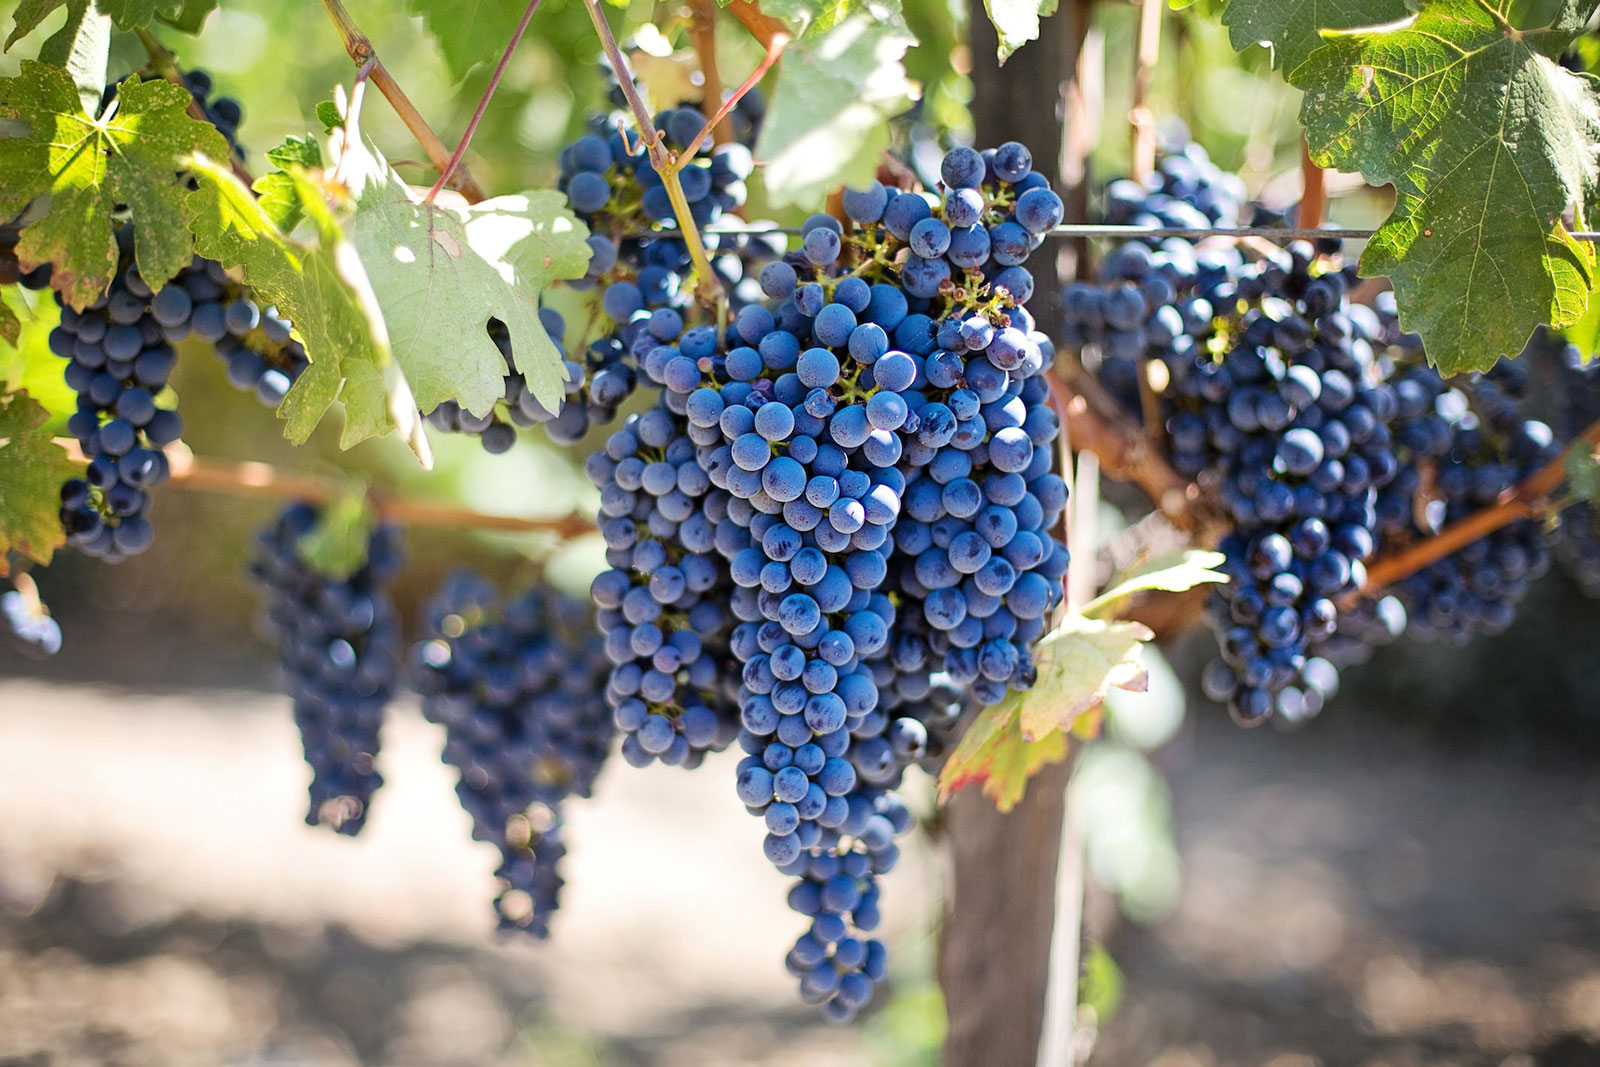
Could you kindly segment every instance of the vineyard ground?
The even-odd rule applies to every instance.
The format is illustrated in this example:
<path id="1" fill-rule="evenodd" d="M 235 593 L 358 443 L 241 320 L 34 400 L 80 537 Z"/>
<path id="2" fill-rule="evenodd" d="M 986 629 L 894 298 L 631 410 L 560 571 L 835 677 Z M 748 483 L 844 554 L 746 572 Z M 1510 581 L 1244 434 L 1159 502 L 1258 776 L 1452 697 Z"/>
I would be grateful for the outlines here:
<path id="1" fill-rule="evenodd" d="M 487 849 L 467 842 L 465 816 L 440 800 L 452 784 L 433 754 L 433 729 L 407 713 L 388 737 L 388 788 L 362 841 L 343 841 L 299 825 L 302 767 L 281 698 L 242 688 L 143 691 L 0 677 L 0 1043 L 5 1067 L 409 1064 L 893 1064 L 884 1021 L 838 1032 L 813 1021 L 772 964 L 793 932 L 780 877 L 752 857 L 759 827 L 726 799 L 724 774 L 606 773 L 595 801 L 574 810 L 568 892 L 551 944 L 496 948 L 486 934 Z M 1205 716 L 1167 751 L 1188 882 L 1178 915 L 1152 931 L 1106 925 L 1104 900 L 1090 908 L 1128 978 L 1128 1000 L 1103 1035 L 1093 1063 L 1110 1067 L 1559 1066 L 1600 1063 L 1600 777 L 1552 744 L 1507 760 L 1445 748 L 1367 716 L 1295 736 L 1238 733 L 1215 716 Z M 926 923 L 936 869 L 920 840 L 887 886 L 889 933 L 905 957 L 928 959 Z"/>

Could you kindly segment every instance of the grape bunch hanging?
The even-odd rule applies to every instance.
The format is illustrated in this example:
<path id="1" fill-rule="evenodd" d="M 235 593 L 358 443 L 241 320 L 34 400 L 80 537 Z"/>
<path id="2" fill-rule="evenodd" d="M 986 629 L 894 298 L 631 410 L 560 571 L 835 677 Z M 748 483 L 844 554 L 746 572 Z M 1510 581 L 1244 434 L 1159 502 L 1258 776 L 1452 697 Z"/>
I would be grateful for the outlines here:
<path id="1" fill-rule="evenodd" d="M 1339 669 L 1403 633 L 1456 641 L 1505 630 L 1532 581 L 1549 568 L 1552 536 L 1581 579 L 1594 537 L 1590 507 L 1574 506 L 1553 527 L 1527 518 L 1511 522 L 1376 593 L 1367 592 L 1367 565 L 1378 555 L 1399 552 L 1492 505 L 1561 455 L 1555 434 L 1537 412 L 1526 363 L 1501 362 L 1488 372 L 1448 381 L 1427 363 L 1417 339 L 1399 329 L 1392 293 L 1358 299 L 1355 267 L 1340 262 L 1338 240 L 1300 241 L 1276 253 L 1247 252 L 1237 244 L 1172 238 L 1128 241 L 1103 258 L 1095 282 L 1072 283 L 1062 292 L 1070 343 L 1132 419 L 1154 422 L 1174 471 L 1197 482 L 1232 525 L 1220 543 L 1229 580 L 1211 599 L 1206 614 L 1222 653 L 1204 672 L 1203 689 L 1247 726 L 1274 718 L 1293 725 L 1317 713 L 1337 689 Z M 1151 226 L 1227 225 L 1246 212 L 1236 180 L 1220 172 L 1194 144 L 1166 155 L 1149 182 L 1114 181 L 1107 191 L 1107 219 Z M 1570 440 L 1594 421 L 1598 381 L 1573 352 L 1541 362 L 1560 375 L 1563 427 Z"/>
<path id="2" fill-rule="evenodd" d="M 545 937 L 560 897 L 566 800 L 589 795 L 614 744 L 626 765 L 695 768 L 731 746 L 728 790 L 764 827 L 763 855 L 792 882 L 787 900 L 805 926 L 784 960 L 804 1000 L 841 1022 L 863 1009 L 887 974 L 880 878 L 893 868 L 914 816 L 899 791 L 912 765 L 936 770 L 974 715 L 1036 684 L 1035 652 L 1060 604 L 1069 551 L 1055 536 L 1067 503 L 1048 379 L 1058 353 L 1025 306 L 1036 288 L 1027 262 L 1062 219 L 1063 205 L 1021 144 L 945 152 L 929 191 L 871 183 L 842 190 L 836 214 L 811 214 L 794 243 L 742 221 L 759 108 L 743 112 L 736 142 L 712 143 L 699 112 L 682 106 L 654 116 L 669 151 L 694 157 L 675 178 L 729 301 L 726 321 L 693 300 L 693 262 L 666 181 L 625 116 L 604 115 L 560 155 L 560 189 L 589 231 L 590 326 L 576 338 L 553 308 L 539 313 L 563 360 L 565 399 L 553 412 L 535 400 L 498 321 L 486 327 L 506 359 L 503 396 L 483 417 L 446 402 L 425 415 L 435 430 L 473 434 L 494 454 L 536 425 L 554 443 L 583 446 L 606 563 L 582 605 L 541 584 L 508 596 L 473 574 L 452 576 L 429 605 L 407 667 L 388 587 L 400 566 L 395 531 L 380 524 L 362 544 L 363 566 L 325 574 L 305 550 L 322 512 L 295 503 L 261 533 L 252 564 L 312 775 L 308 822 L 358 834 L 382 780 L 375 766 L 385 710 L 402 678 L 419 692 L 477 838 L 499 851 L 493 908 L 502 930 Z M 1536 385 L 1519 365 L 1447 382 L 1399 327 L 1392 298 L 1366 292 L 1334 240 L 1297 241 L 1278 251 L 1174 238 L 1127 240 L 1060 294 L 1067 322 L 1062 339 L 1224 520 L 1222 584 L 1205 609 L 1220 646 L 1203 686 L 1243 724 L 1305 721 L 1334 695 L 1340 669 L 1403 632 L 1452 640 L 1503 630 L 1552 551 L 1588 586 L 1600 586 L 1593 509 L 1508 523 L 1383 590 L 1368 590 L 1368 566 L 1500 501 L 1559 455 L 1555 434 L 1535 414 Z M 74 545 L 112 562 L 150 545 L 151 489 L 166 480 L 181 425 L 167 388 L 180 344 L 193 337 L 216 353 L 233 385 L 277 407 L 308 362 L 292 326 L 221 265 L 198 258 L 158 291 L 139 277 L 126 227 L 111 289 L 82 313 L 65 307 L 49 341 L 79 402 L 67 429 L 83 450 L 85 473 L 62 487 L 61 519 Z M 1107 221 L 1195 229 L 1259 217 L 1237 181 L 1190 144 L 1166 155 L 1149 181 L 1111 183 Z M 1571 438 L 1600 412 L 1596 373 L 1555 344 L 1562 433 Z M 241 110 L 191 71 L 196 105 L 234 144 Z"/>

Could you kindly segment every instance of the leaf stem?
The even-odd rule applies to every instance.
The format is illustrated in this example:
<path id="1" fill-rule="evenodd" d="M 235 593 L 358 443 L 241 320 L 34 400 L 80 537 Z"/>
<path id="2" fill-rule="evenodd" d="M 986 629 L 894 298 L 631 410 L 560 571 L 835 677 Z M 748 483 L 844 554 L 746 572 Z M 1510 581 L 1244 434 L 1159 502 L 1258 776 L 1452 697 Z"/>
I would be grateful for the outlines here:
<path id="1" fill-rule="evenodd" d="M 390 104 L 427 155 L 434 168 L 442 173 L 449 164 L 450 153 L 379 59 L 370 39 L 362 32 L 339 0 L 320 0 L 338 30 L 348 55 L 358 67 L 372 60 L 370 79 Z M 484 200 L 487 194 L 464 165 L 457 164 L 454 176 L 454 186 L 470 203 Z"/>
<path id="2" fill-rule="evenodd" d="M 236 463 L 199 458 L 179 446 L 167 450 L 172 471 L 167 484 L 176 489 L 250 498 L 281 500 L 298 499 L 322 503 L 348 493 L 349 481 L 283 470 L 264 463 L 251 461 Z M 594 531 L 593 519 L 581 514 L 544 518 L 485 513 L 460 506 L 388 496 L 375 491 L 372 498 L 382 519 L 403 525 L 485 530 L 516 533 L 549 532 L 567 540 Z M 76 463 L 88 461 L 76 440 L 58 437 L 56 441 Z"/>
<path id="3" fill-rule="evenodd" d="M 192 94 L 187 110 L 191 117 L 202 122 L 211 123 L 193 95 L 192 90 L 181 70 L 176 64 L 175 54 L 164 46 L 147 27 L 139 26 L 135 31 L 150 60 L 149 68 L 162 78 L 175 84 Z M 229 148 L 229 165 L 235 176 L 248 186 L 253 184 L 254 178 L 242 159 L 230 143 Z"/>
<path id="4" fill-rule="evenodd" d="M 1308 140 L 1303 137 L 1301 149 L 1301 167 L 1303 183 L 1302 195 L 1296 219 L 1298 225 L 1305 228 L 1316 228 L 1326 221 L 1327 211 L 1326 170 L 1316 164 L 1312 157 Z"/>
<path id="5" fill-rule="evenodd" d="M 432 204 L 438 194 L 461 165 L 462 158 L 474 135 L 492 97 L 496 91 L 512 56 L 539 5 L 540 0 L 530 0 L 499 61 L 486 87 L 459 143 L 436 182 L 424 198 L 424 203 Z"/>
<path id="6" fill-rule="evenodd" d="M 719 308 L 725 303 L 725 294 L 711 269 L 704 245 L 683 191 L 677 162 L 665 145 L 663 136 L 655 127 L 635 81 L 597 0 L 583 1 L 615 75 L 637 123 L 651 160 L 666 189 L 694 270 L 696 296 L 705 306 Z"/>

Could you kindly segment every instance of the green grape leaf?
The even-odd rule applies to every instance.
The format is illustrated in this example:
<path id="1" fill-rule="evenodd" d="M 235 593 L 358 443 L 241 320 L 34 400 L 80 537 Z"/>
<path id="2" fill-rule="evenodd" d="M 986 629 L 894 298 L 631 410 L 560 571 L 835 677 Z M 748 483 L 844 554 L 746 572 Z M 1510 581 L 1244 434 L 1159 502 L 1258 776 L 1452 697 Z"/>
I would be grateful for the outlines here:
<path id="1" fill-rule="evenodd" d="M 199 253 L 230 267 L 239 267 L 263 304 L 275 304 L 291 321 L 303 341 L 310 364 L 284 399 L 278 413 L 286 419 L 286 435 L 298 445 L 308 438 L 330 406 L 341 402 L 345 411 L 341 448 L 396 429 L 426 467 L 431 466 L 431 454 L 409 386 L 390 354 L 388 335 L 361 261 L 317 189 L 297 174 L 300 198 L 316 236 L 312 244 L 293 241 L 276 228 L 250 191 L 225 167 L 201 156 L 185 161 L 199 187 L 187 199 Z"/>
<path id="2" fill-rule="evenodd" d="M 1564 462 L 1564 468 L 1570 494 L 1578 500 L 1594 505 L 1600 504 L 1600 457 L 1597 453 L 1595 446 L 1585 441 L 1577 441 L 1570 447 Z"/>
<path id="3" fill-rule="evenodd" d="M 8 51 L 18 41 L 33 31 L 57 8 L 68 4 L 69 0 L 21 0 L 13 14 L 13 29 L 5 41 L 3 50 Z"/>
<path id="4" fill-rule="evenodd" d="M 1562 226 L 1562 213 L 1575 206 L 1579 220 L 1597 180 L 1594 145 L 1600 138 L 1600 104 L 1592 77 L 1567 72 L 1556 61 L 1575 33 L 1573 4 L 1564 5 L 1555 23 L 1540 29 L 1514 30 L 1505 20 L 1514 0 L 1429 0 L 1416 17 L 1401 23 L 1333 36 L 1289 76 L 1306 93 L 1300 114 L 1317 164 L 1361 173 L 1371 182 L 1396 186 L 1396 206 L 1363 253 L 1362 273 L 1391 277 L 1404 328 L 1421 334 L 1429 359 L 1445 373 L 1487 369 L 1502 355 L 1517 355 L 1539 323 L 1564 326 L 1582 317 L 1595 279 L 1595 249 L 1570 237 Z"/>
<path id="5" fill-rule="evenodd" d="M 493 60 L 502 54 L 526 7 L 522 0 L 408 0 L 407 7 L 410 13 L 421 17 L 424 25 L 437 42 L 452 78 L 459 81 L 475 64 Z"/>
<path id="6" fill-rule="evenodd" d="M 344 120 L 338 105 L 330 100 L 323 100 L 316 105 L 315 112 L 318 120 L 324 127 L 324 132 L 330 132 L 343 126 Z"/>
<path id="7" fill-rule="evenodd" d="M 998 59 L 1001 64 L 1021 46 L 1039 37 L 1041 19 L 1054 14 L 1058 7 L 1058 0 L 984 0 L 984 7 L 996 31 L 998 42 Z"/>
<path id="8" fill-rule="evenodd" d="M 59 322 L 59 306 L 52 295 L 27 291 L 17 284 L 0 288 L 0 320 L 9 320 L 17 323 L 16 337 L 0 345 L 0 392 L 25 391 L 55 419 L 63 423 L 76 409 L 77 394 L 64 381 L 62 359 L 49 349 L 49 335 Z"/>
<path id="9" fill-rule="evenodd" d="M 1147 689 L 1149 674 L 1143 660 L 1143 646 L 1155 636 L 1144 624 L 1127 620 L 1098 620 L 1074 613 L 1041 640 L 1034 654 L 1038 677 L 1034 686 L 1022 695 L 1019 721 L 1023 739 L 1039 739 L 1055 729 L 1071 729 L 1079 717 L 1098 707 L 1111 687 L 1140 691 Z"/>
<path id="10" fill-rule="evenodd" d="M 341 581 L 347 580 L 365 565 L 368 555 L 370 537 L 377 524 L 377 516 L 363 487 L 352 487 L 321 506 L 315 526 L 301 538 L 296 546 L 301 559 L 318 572 Z"/>
<path id="11" fill-rule="evenodd" d="M 4 300 L 0 300 L 0 340 L 4 341 L 15 350 L 18 346 L 21 332 L 21 322 L 13 309 Z"/>
<path id="12" fill-rule="evenodd" d="M 789 46 L 755 154 L 766 163 L 764 179 L 771 200 L 778 205 L 820 203 L 830 190 L 844 184 L 863 184 L 874 175 L 882 152 L 889 144 L 888 118 L 904 109 L 919 94 L 916 85 L 907 78 L 902 58 L 915 40 L 908 32 L 865 15 L 853 16 L 821 34 L 809 35 Z"/>
<path id="13" fill-rule="evenodd" d="M 1409 13 L 1407 0 L 1228 0 L 1220 18 L 1229 31 L 1230 43 L 1237 52 L 1263 43 L 1271 49 L 1273 65 L 1292 72 L 1323 42 L 1323 31 L 1337 31 L 1376 26 L 1403 18 Z"/>
<path id="14" fill-rule="evenodd" d="M 165 81 L 142 82 L 134 75 L 120 85 L 114 105 L 99 119 L 84 113 L 70 75 L 60 68 L 25 60 L 17 77 L 0 80 L 0 117 L 25 119 L 31 126 L 31 135 L 0 140 L 0 216 L 14 218 L 35 198 L 50 196 L 50 211 L 22 230 L 16 253 L 25 270 L 46 262 L 53 264 L 52 283 L 66 303 L 81 311 L 108 287 L 119 261 L 112 212 L 120 206 L 131 208 L 138 271 L 155 288 L 163 284 L 190 262 L 192 247 L 183 209 L 185 184 L 178 172 L 182 158 L 193 151 L 227 158 L 227 144 L 212 126 L 188 116 L 189 93 Z"/>
<path id="15" fill-rule="evenodd" d="M 425 412 L 450 399 L 476 414 L 487 414 L 504 393 L 505 359 L 485 330 L 491 316 L 506 326 L 513 358 L 540 404 L 557 411 L 563 399 L 565 375 L 560 355 L 537 316 L 540 293 L 558 279 L 582 278 L 591 254 L 586 227 L 567 209 L 565 196 L 554 190 L 533 191 L 466 205 L 453 198 L 426 205 L 369 143 L 347 144 L 337 130 L 332 153 L 334 168 L 354 196 L 358 209 L 349 226 L 350 237 L 367 267 L 387 323 L 393 351 Z"/>
<path id="16" fill-rule="evenodd" d="M 165 24 L 188 34 L 198 34 L 203 27 L 207 16 L 218 7 L 218 0 L 171 0 L 160 5 L 157 11 L 157 19 Z"/>
<path id="17" fill-rule="evenodd" d="M 266 159 L 279 169 L 260 176 L 252 185 L 262 209 L 278 229 L 285 233 L 292 232 L 304 216 L 295 178 L 287 169 L 297 167 L 306 171 L 321 169 L 322 164 L 321 148 L 313 138 L 290 136 L 284 143 L 266 152 Z"/>
<path id="18" fill-rule="evenodd" d="M 1055 729 L 1033 742 L 1024 738 L 1019 722 L 1020 708 L 1024 694 L 1012 691 L 999 703 L 983 709 L 967 728 L 956 748 L 947 759 L 938 776 L 939 803 L 944 804 L 957 791 L 971 784 L 980 784 L 984 795 L 990 798 L 1001 812 L 1009 812 L 1023 798 L 1028 780 L 1045 766 L 1065 759 L 1068 749 L 1067 734 Z"/>
<path id="19" fill-rule="evenodd" d="M 1092 617 L 1101 617 L 1119 601 L 1135 593 L 1145 591 L 1182 592 L 1202 584 L 1228 582 L 1227 576 L 1215 569 L 1226 559 L 1221 552 L 1186 549 L 1155 556 L 1147 560 L 1113 582 L 1112 586 L 1084 606 L 1082 613 Z"/>
<path id="20" fill-rule="evenodd" d="M 59 517 L 61 484 L 76 475 L 78 470 L 48 431 L 49 413 L 23 391 L 0 395 L 0 577 L 9 574 L 8 552 L 15 551 L 42 565 L 48 564 L 55 549 L 66 541 Z"/>

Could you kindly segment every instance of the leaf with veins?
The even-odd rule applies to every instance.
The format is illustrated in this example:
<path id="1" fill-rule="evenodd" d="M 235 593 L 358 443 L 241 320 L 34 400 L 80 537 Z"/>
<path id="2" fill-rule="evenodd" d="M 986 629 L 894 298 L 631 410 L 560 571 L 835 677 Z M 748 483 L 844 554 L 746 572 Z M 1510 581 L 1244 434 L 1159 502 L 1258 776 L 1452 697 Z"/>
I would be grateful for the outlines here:
<path id="1" fill-rule="evenodd" d="M 565 374 L 561 356 L 538 318 L 539 294 L 557 280 L 583 277 L 590 254 L 587 228 L 569 212 L 564 195 L 551 189 L 498 197 L 471 206 L 450 195 L 430 204 L 395 172 L 369 140 L 351 143 L 336 129 L 330 155 L 358 208 L 349 225 L 350 240 L 359 251 L 387 323 L 392 351 L 425 412 L 450 399 L 476 415 L 487 414 L 504 392 L 505 359 L 486 331 L 491 316 L 508 329 L 514 363 L 541 404 L 555 412 L 563 401 Z"/>

